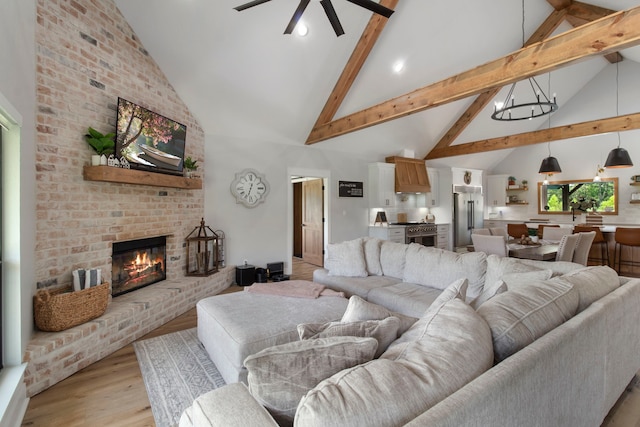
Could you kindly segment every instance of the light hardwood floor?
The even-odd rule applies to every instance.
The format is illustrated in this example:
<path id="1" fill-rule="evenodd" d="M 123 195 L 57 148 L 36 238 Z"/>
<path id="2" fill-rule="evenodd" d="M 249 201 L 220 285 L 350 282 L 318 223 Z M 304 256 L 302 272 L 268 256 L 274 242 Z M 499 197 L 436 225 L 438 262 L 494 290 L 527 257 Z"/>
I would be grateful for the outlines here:
<path id="1" fill-rule="evenodd" d="M 41 393 L 31 398 L 22 426 L 96 426 L 123 427 L 154 426 L 153 415 L 132 344 L 127 346 L 102 360 L 91 365 Z M 640 427 L 640 386 L 637 381 L 633 381 L 617 403 L 605 421 L 602 427 Z M 189 328 L 196 327 L 196 310 L 193 309 L 146 335 L 141 340 Z M 317 267 L 294 258 L 291 279 L 311 279 L 313 270 Z M 238 291 L 242 289 L 234 285 L 224 292 Z"/>

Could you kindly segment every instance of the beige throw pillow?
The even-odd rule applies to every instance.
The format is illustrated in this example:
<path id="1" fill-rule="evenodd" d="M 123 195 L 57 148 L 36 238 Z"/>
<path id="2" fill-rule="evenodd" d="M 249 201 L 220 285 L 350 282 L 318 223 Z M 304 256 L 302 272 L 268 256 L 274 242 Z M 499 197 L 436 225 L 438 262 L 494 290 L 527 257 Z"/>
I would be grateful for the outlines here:
<path id="1" fill-rule="evenodd" d="M 356 295 L 355 296 L 350 297 L 348 305 L 342 318 L 340 321 L 344 323 L 371 320 L 381 320 L 390 317 L 397 317 L 400 321 L 400 327 L 398 333 L 399 336 L 403 334 L 418 319 L 391 311 L 384 307 L 367 301 Z"/>
<path id="2" fill-rule="evenodd" d="M 248 371 L 247 381 L 251 394 L 279 420 L 291 423 L 294 417 L 298 403 L 305 394 L 323 380 L 343 370 L 372 360 L 376 352 L 378 344 L 375 338 L 343 337 L 325 338 L 292 342 L 286 344 L 270 347 L 246 358 L 244 364 Z"/>
<path id="3" fill-rule="evenodd" d="M 601 298 L 619 287 L 620 283 L 619 277 L 616 271 L 607 266 L 593 266 L 570 272 L 558 278 L 572 284 L 577 289 L 579 296 L 579 304 L 577 312 L 581 312 L 595 301 Z"/>
<path id="4" fill-rule="evenodd" d="M 367 277 L 368 275 L 364 254 L 362 239 L 357 239 L 328 245 L 327 256 L 325 267 L 328 271 L 330 276 Z"/>
<path id="5" fill-rule="evenodd" d="M 398 331 L 400 327 L 400 320 L 396 317 L 392 316 L 381 320 L 371 320 L 342 323 L 344 322 L 314 323 L 301 324 L 297 326 L 298 333 L 301 340 L 331 337 L 336 336 L 370 337 L 375 338 L 378 342 L 378 348 L 374 357 L 376 358 L 385 351 L 390 344 L 398 338 Z"/>
<path id="6" fill-rule="evenodd" d="M 535 282 L 495 296 L 479 307 L 477 311 L 486 321 L 489 325 L 492 335 L 495 359 L 497 363 L 510 356 L 569 319 L 577 312 L 579 298 L 578 293 L 571 284 L 555 279 Z"/>
<path id="7" fill-rule="evenodd" d="M 364 239 L 364 253 L 366 265 L 367 270 L 369 275 L 375 275 L 379 276 L 383 274 L 382 269 L 380 262 L 380 252 L 382 240 L 377 238 L 368 237 Z"/>

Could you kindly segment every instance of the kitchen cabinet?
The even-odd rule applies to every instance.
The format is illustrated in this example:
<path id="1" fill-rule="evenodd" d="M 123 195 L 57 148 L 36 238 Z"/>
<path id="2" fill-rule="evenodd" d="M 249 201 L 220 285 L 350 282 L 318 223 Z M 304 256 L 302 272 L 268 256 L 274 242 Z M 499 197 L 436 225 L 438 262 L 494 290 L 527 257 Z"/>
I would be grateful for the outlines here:
<path id="1" fill-rule="evenodd" d="M 487 207 L 498 207 L 507 205 L 507 191 L 508 175 L 491 175 L 487 177 Z"/>
<path id="2" fill-rule="evenodd" d="M 507 220 L 502 220 L 488 219 L 490 220 L 485 219 L 484 222 L 484 228 L 499 228 L 504 229 L 505 233 L 507 229 L 507 224 L 511 221 Z"/>
<path id="3" fill-rule="evenodd" d="M 405 242 L 405 226 L 370 226 L 369 229 L 369 236 L 404 244 Z"/>
<path id="4" fill-rule="evenodd" d="M 395 165 L 390 163 L 373 163 L 369 165 L 369 189 L 370 193 L 369 202 L 371 208 L 388 207 L 394 207 L 396 202 L 395 183 Z"/>
<path id="5" fill-rule="evenodd" d="M 437 240 L 436 244 L 439 249 L 449 250 L 449 232 L 450 228 L 449 224 L 437 224 Z"/>
<path id="6" fill-rule="evenodd" d="M 439 206 L 439 172 L 435 169 L 427 169 L 431 190 L 429 193 L 419 194 L 417 196 L 417 207 L 425 207 L 430 208 Z"/>

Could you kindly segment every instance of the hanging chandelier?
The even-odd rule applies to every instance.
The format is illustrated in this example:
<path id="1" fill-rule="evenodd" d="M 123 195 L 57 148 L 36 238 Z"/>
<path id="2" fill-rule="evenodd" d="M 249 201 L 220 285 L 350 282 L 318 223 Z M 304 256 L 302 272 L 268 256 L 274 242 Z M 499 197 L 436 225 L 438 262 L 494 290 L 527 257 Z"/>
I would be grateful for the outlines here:
<path id="1" fill-rule="evenodd" d="M 618 146 L 612 150 L 610 152 L 605 163 L 605 168 L 624 168 L 633 166 L 630 156 L 626 149 L 620 147 L 621 143 L 620 138 L 620 132 L 617 132 Z M 616 117 L 620 116 L 619 115 L 619 84 L 618 80 L 619 76 L 619 60 L 616 64 Z"/>
<path id="2" fill-rule="evenodd" d="M 552 113 L 558 109 L 555 93 L 551 99 L 544 92 L 534 77 L 529 77 L 528 80 L 532 96 L 526 102 L 517 103 L 514 94 L 516 85 L 521 82 L 516 82 L 512 84 L 505 99 L 502 103 L 496 103 L 493 114 L 491 116 L 492 119 L 500 121 L 515 121 L 528 119 L 528 120 L 548 114 Z M 525 19 L 524 0 L 522 2 L 522 45 L 525 46 L 525 31 L 524 27 Z"/>

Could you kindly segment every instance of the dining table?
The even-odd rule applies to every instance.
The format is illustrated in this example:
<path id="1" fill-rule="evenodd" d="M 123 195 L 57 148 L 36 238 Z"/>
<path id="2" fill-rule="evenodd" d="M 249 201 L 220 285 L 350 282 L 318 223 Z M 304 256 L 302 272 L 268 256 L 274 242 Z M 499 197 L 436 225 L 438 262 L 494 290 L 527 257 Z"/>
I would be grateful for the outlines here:
<path id="1" fill-rule="evenodd" d="M 558 250 L 559 244 L 553 243 L 548 244 L 524 245 L 509 245 L 509 256 L 515 258 L 546 261 L 554 261 Z"/>

